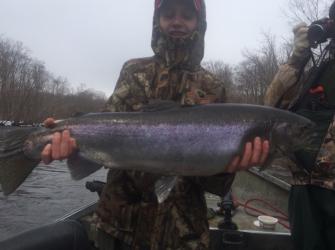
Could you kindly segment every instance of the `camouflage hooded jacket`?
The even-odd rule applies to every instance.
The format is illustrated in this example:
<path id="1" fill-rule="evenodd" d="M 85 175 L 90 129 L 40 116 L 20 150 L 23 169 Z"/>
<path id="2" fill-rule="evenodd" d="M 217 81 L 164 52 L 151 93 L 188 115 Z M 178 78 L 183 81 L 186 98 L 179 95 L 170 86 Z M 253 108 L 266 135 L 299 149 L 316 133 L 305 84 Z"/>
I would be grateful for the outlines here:
<path id="1" fill-rule="evenodd" d="M 98 222 L 96 227 L 128 244 L 134 249 L 209 249 L 209 231 L 207 219 L 207 210 L 204 192 L 206 191 L 220 195 L 224 195 L 229 189 L 235 175 L 227 174 L 203 178 L 178 178 L 177 184 L 172 191 L 167 200 L 162 203 L 158 204 L 154 195 L 154 183 L 158 176 L 132 171 L 109 171 L 107 182 L 97 209 Z M 206 28 L 205 7 L 204 1 L 193 1 L 198 12 L 198 28 L 190 37 L 179 41 L 174 41 L 161 33 L 158 22 L 160 1 L 156 1 L 156 8 L 154 16 L 152 46 L 155 55 L 149 58 L 135 59 L 126 62 L 121 71 L 120 76 L 113 94 L 106 105 L 106 110 L 115 112 L 124 111 L 137 111 L 151 100 L 173 100 L 184 105 L 189 105 L 212 102 L 224 102 L 225 94 L 222 82 L 218 81 L 215 77 L 200 66 L 204 51 L 204 36 Z"/>
<path id="2" fill-rule="evenodd" d="M 297 101 L 300 96 L 303 89 L 303 85 L 308 81 L 309 72 L 303 69 L 310 57 L 310 55 L 307 50 L 306 53 L 302 58 L 295 58 L 291 57 L 288 63 L 281 66 L 274 79 L 268 89 L 265 98 L 265 105 L 276 106 L 285 109 L 291 109 L 292 107 Z M 324 138 L 322 143 L 314 165 L 310 171 L 307 171 L 293 163 L 293 162 L 287 159 L 284 162 L 291 170 L 293 177 L 293 184 L 298 185 L 313 185 L 333 190 L 335 190 L 335 115 L 331 123 L 330 121 L 328 130 Z M 335 84 L 335 80 L 334 82 L 331 84 Z"/>

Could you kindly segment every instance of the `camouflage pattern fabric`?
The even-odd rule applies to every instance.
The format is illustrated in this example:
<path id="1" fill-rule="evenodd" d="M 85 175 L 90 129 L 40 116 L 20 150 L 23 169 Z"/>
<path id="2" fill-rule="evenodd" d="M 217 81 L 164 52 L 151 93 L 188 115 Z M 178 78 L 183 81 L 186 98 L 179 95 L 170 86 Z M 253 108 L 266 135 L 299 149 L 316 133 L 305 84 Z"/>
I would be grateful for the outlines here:
<path id="1" fill-rule="evenodd" d="M 335 190 L 335 115 L 333 121 L 330 125 L 324 141 L 321 146 L 316 162 L 316 166 L 312 173 L 311 180 L 311 184 L 325 188 Z"/>
<path id="2" fill-rule="evenodd" d="M 315 166 L 311 173 L 298 166 L 288 159 L 282 159 L 278 160 L 279 164 L 286 166 L 291 170 L 293 177 L 293 185 L 307 185 L 311 184 L 328 189 L 335 190 L 335 151 L 334 143 L 335 139 L 334 135 L 335 117 L 330 125 L 328 132 L 317 156 Z M 289 63 L 281 66 L 278 72 L 269 86 L 264 101 L 265 105 L 274 106 L 285 109 L 290 109 L 294 105 L 300 94 L 303 84 L 306 82 L 308 74 L 301 69 L 302 65 L 294 65 Z"/>
<path id="3" fill-rule="evenodd" d="M 298 81 L 300 70 L 289 64 L 285 64 L 280 66 L 278 72 L 271 83 L 268 87 L 264 100 L 264 104 L 270 106 L 274 106 L 279 107 L 287 110 L 298 96 L 300 88 L 302 87 L 299 81 Z M 305 79 L 300 79 L 302 83 Z"/>
<path id="4" fill-rule="evenodd" d="M 234 178 L 233 174 L 224 174 L 211 177 L 179 177 L 176 185 L 166 201 L 159 205 L 154 194 L 154 183 L 160 176 L 134 171 L 122 171 L 110 170 L 107 179 L 107 183 L 102 194 L 95 216 L 96 229 L 101 230 L 129 245 L 133 249 L 172 249 L 192 249 L 196 250 L 209 249 L 209 227 L 207 219 L 207 208 L 204 193 L 205 191 L 224 196 L 229 190 Z M 126 62 L 121 71 L 120 76 L 113 94 L 106 104 L 105 111 L 119 112 L 141 111 L 144 105 L 153 100 L 172 100 L 183 105 L 190 105 L 225 101 L 224 84 L 200 66 L 203 55 L 204 45 L 204 36 L 206 28 L 205 11 L 205 3 L 201 0 L 203 8 L 199 14 L 200 21 L 196 32 L 188 38 L 181 41 L 174 41 L 161 34 L 158 24 L 158 10 L 155 11 L 152 45 L 155 55 L 148 58 L 134 59 Z M 175 45 L 179 48 L 176 55 Z"/>
<path id="5" fill-rule="evenodd" d="M 203 192 L 208 191 L 223 196 L 229 189 L 235 175 L 225 174 L 219 176 L 199 178 L 179 178 L 177 185 L 166 201 L 162 204 L 158 204 L 154 195 L 154 183 L 158 178 L 158 176 L 137 172 L 109 171 L 107 183 L 97 210 L 98 220 L 98 228 L 127 243 L 135 249 L 209 249 L 209 235 L 207 217 L 207 209 Z M 203 69 L 196 72 L 171 71 L 167 91 L 161 91 L 158 97 L 154 72 L 159 72 L 160 66 L 154 58 L 132 60 L 126 63 L 123 69 L 115 90 L 106 106 L 106 110 L 117 112 L 122 111 L 137 111 L 152 99 L 171 99 L 186 105 L 224 101 L 224 94 L 222 84 L 211 75 Z M 178 78 L 182 84 L 178 84 Z"/>

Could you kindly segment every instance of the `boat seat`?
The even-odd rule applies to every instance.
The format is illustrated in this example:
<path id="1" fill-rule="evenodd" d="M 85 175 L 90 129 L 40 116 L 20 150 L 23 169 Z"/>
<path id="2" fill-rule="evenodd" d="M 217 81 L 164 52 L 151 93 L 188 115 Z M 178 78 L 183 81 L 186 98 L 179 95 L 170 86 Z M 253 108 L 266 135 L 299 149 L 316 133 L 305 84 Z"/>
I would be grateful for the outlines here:
<path id="1" fill-rule="evenodd" d="M 3 250 L 89 250 L 90 248 L 89 241 L 86 233 L 84 229 L 80 223 L 76 221 L 70 220 L 59 222 L 28 231 L 8 239 L 0 242 L 0 249 Z"/>

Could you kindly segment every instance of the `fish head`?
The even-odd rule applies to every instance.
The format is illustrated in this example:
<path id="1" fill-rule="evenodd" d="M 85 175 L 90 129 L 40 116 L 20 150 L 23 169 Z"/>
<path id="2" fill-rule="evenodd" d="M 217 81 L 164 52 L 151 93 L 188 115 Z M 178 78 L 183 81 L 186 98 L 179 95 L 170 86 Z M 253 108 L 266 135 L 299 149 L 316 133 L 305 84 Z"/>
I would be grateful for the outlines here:
<path id="1" fill-rule="evenodd" d="M 312 143 L 313 139 L 316 135 L 315 134 L 314 129 L 316 125 L 311 121 L 307 119 L 302 119 L 298 121 L 293 121 L 279 122 L 275 124 L 274 129 L 272 144 L 278 149 L 287 153 L 292 154 L 297 151 L 303 149 L 308 149 L 312 147 Z"/>

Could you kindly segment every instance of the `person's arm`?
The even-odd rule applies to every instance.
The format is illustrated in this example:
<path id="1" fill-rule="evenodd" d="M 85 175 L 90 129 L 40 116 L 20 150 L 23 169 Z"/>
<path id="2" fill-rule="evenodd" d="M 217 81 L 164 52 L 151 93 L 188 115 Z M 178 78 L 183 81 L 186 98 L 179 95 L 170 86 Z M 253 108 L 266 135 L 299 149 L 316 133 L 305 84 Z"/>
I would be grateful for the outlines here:
<path id="1" fill-rule="evenodd" d="M 300 23 L 293 28 L 294 40 L 294 44 L 292 53 L 287 63 L 288 64 L 293 67 L 297 69 L 300 69 L 306 65 L 306 64 L 310 59 L 312 55 L 311 50 L 311 46 L 310 42 L 308 38 L 308 34 L 309 28 L 306 23 Z"/>
<path id="2" fill-rule="evenodd" d="M 283 108 L 287 109 L 290 103 L 300 89 L 298 85 L 300 77 L 304 74 L 303 70 L 307 62 L 310 60 L 311 56 L 310 43 L 308 39 L 308 27 L 305 23 L 301 23 L 293 29 L 294 37 L 294 45 L 292 54 L 288 60 L 288 62 L 280 66 L 278 71 L 268 88 L 265 95 L 264 102 L 265 105 Z"/>

